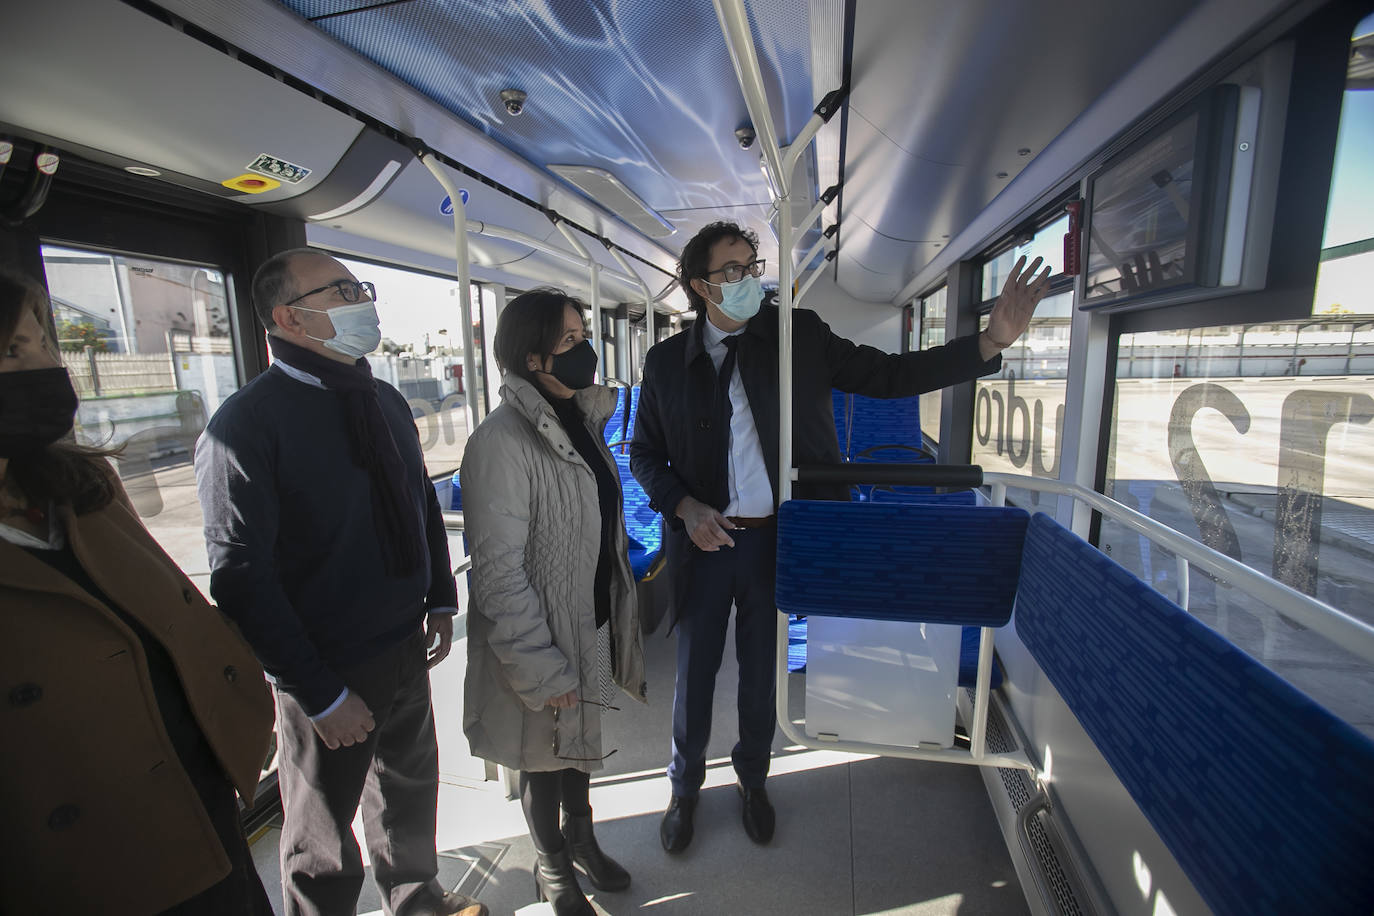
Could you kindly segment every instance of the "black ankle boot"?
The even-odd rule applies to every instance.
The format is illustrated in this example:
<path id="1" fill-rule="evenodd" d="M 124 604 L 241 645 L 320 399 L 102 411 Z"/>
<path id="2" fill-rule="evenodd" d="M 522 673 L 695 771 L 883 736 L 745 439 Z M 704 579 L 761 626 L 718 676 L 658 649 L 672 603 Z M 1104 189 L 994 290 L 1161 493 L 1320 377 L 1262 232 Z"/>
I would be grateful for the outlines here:
<path id="1" fill-rule="evenodd" d="M 592 814 L 575 815 L 564 812 L 562 830 L 565 840 L 565 848 L 570 848 L 572 859 L 585 873 L 596 888 L 605 891 L 622 891 L 630 886 L 631 878 L 628 872 L 600 849 L 594 834 Z"/>
<path id="2" fill-rule="evenodd" d="M 551 902 L 556 916 L 596 916 L 594 910 L 583 894 L 578 883 L 569 851 L 569 845 L 565 842 L 564 847 L 552 855 L 536 851 L 535 881 L 538 900 Z"/>

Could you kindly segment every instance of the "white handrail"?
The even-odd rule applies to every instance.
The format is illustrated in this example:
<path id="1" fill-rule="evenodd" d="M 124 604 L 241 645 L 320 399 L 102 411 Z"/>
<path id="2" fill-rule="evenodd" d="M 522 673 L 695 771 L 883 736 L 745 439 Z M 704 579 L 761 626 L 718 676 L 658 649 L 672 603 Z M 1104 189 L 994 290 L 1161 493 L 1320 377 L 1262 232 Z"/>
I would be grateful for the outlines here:
<path id="1" fill-rule="evenodd" d="M 830 239 L 822 235 L 805 254 L 797 261 L 794 269 L 798 271 L 805 269 L 805 267 L 823 247 L 828 247 Z"/>
<path id="2" fill-rule="evenodd" d="M 603 381 L 608 375 L 601 364 L 602 349 L 600 345 L 601 331 L 601 320 L 599 286 L 600 264 L 592 258 L 587 248 L 563 220 L 555 220 L 556 227 L 582 259 L 584 264 L 589 270 L 589 287 L 591 300 L 590 305 L 592 313 L 590 332 L 587 337 L 598 357 L 598 365 Z"/>
<path id="3" fill-rule="evenodd" d="M 786 152 L 783 156 L 782 167 L 789 181 L 795 169 L 797 162 L 815 136 L 826 123 L 826 119 L 818 113 L 814 113 L 807 123 L 789 145 Z"/>
<path id="4" fill-rule="evenodd" d="M 802 284 L 794 296 L 793 305 L 796 306 L 802 299 L 824 272 L 826 265 L 830 262 L 826 261 L 821 265 L 814 269 Z"/>
<path id="5" fill-rule="evenodd" d="M 984 473 L 984 483 L 1069 496 L 1138 533 L 1233 587 L 1260 600 L 1277 612 L 1319 634 L 1364 661 L 1374 662 L 1374 627 L 1344 612 L 1273 579 L 1157 521 L 1088 488 L 1056 480 L 998 473 Z M 1185 589 L 1180 597 L 1188 597 Z"/>
<path id="6" fill-rule="evenodd" d="M 777 133 L 774 126 L 743 0 L 713 0 L 727 46 L 762 153 L 766 174 L 776 198 L 786 198 L 789 192 L 790 171 L 785 173 Z"/>
<path id="7" fill-rule="evenodd" d="M 654 309 L 653 294 L 645 281 L 632 269 L 624 255 L 615 248 L 609 248 L 610 253 L 620 266 L 627 272 L 633 275 L 637 281 L 643 296 L 646 313 L 645 317 L 647 334 L 646 341 L 646 348 L 654 346 Z M 633 375 L 636 368 L 632 365 L 630 374 Z M 629 347 L 628 339 L 625 346 Z"/>
<path id="8" fill-rule="evenodd" d="M 828 206 L 834 201 L 828 200 L 821 196 L 806 217 L 798 224 L 798 228 L 803 232 L 810 228 L 820 217 L 827 206 Z M 805 259 L 803 261 L 799 263 L 805 263 Z"/>
<path id="9" fill-rule="evenodd" d="M 455 241 L 455 257 L 460 305 L 461 335 L 464 351 L 463 365 L 465 418 L 469 435 L 476 427 L 476 409 L 474 401 L 477 395 L 476 347 L 472 321 L 470 271 L 465 205 L 460 192 L 431 153 L 422 150 L 417 156 L 448 194 L 452 206 Z"/>
<path id="10" fill-rule="evenodd" d="M 991 486 L 993 505 L 1003 505 L 1008 486 L 1071 497 L 1176 554 L 1183 574 L 1179 597 L 1187 599 L 1186 566 L 1190 562 L 1239 590 L 1261 600 L 1280 613 L 1322 635 L 1362 660 L 1374 662 L 1374 628 L 1335 608 L 1284 585 L 1243 564 L 1093 490 L 1063 481 L 998 473 L 984 473 L 984 484 Z M 969 729 L 971 750 L 897 747 L 861 742 L 831 741 L 806 735 L 804 718 L 798 723 L 789 718 L 788 615 L 778 612 L 778 644 L 775 658 L 777 717 L 780 730 L 793 743 L 809 748 L 988 766 L 1012 766 L 1035 771 L 1023 755 L 986 755 L 986 719 L 991 697 L 990 680 L 993 657 L 994 629 L 981 627 L 975 703 Z"/>

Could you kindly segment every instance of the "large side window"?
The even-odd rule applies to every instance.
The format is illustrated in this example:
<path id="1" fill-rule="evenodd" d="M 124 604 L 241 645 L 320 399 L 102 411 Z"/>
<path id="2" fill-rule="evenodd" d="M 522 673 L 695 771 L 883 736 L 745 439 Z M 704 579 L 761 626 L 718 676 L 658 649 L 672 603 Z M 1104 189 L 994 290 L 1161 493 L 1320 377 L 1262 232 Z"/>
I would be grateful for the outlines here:
<path id="1" fill-rule="evenodd" d="M 459 468 L 469 432 L 464 405 L 468 394 L 464 389 L 464 347 L 456 284 L 452 280 L 393 267 L 339 258 L 360 280 L 369 280 L 377 286 L 377 307 L 383 338 L 379 349 L 367 357 L 375 377 L 394 385 L 407 398 L 416 421 L 428 471 L 432 476 L 451 472 Z M 473 394 L 481 418 L 485 377 L 479 284 L 471 284 L 475 367 L 479 390 Z"/>
<path id="2" fill-rule="evenodd" d="M 1064 275 L 1062 262 L 1064 234 L 1069 230 L 1067 215 L 1039 230 L 1033 238 L 986 261 L 982 271 L 982 296 L 988 308 L 999 294 L 1015 262 L 1025 254 L 1028 268 L 1037 256 L 1045 259 L 1040 268 L 1050 267 L 1052 293 L 1040 303 L 1026 332 L 1003 353 L 1000 374 L 976 381 L 972 452 L 972 461 L 988 471 L 1058 479 L 1061 457 L 1071 320 L 1074 306 L 1072 278 Z M 1058 499 L 1050 494 L 1009 489 L 1009 500 L 1053 513 Z M 979 328 L 986 326 L 985 314 Z"/>
<path id="3" fill-rule="evenodd" d="M 145 526 L 201 589 L 208 593 L 208 563 L 192 464 L 195 441 L 221 403 L 240 386 L 231 325 L 232 308 L 223 273 L 215 267 L 47 244 L 42 251 L 60 349 L 81 401 L 75 425 L 78 442 L 119 450 L 114 466 Z"/>
<path id="4" fill-rule="evenodd" d="M 919 299 L 914 310 L 918 318 L 918 326 L 912 330 L 918 336 L 913 349 L 926 349 L 944 344 L 947 301 L 947 287 L 943 287 Z M 928 442 L 939 443 L 943 391 L 937 390 L 920 396 L 919 411 L 922 434 Z"/>
<path id="5" fill-rule="evenodd" d="M 1374 158 L 1374 90 L 1349 90 L 1345 96 L 1319 273 L 1309 319 L 1284 323 L 1242 324 L 1122 335 L 1119 339 L 1107 482 L 1109 495 L 1296 589 L 1374 623 L 1374 343 Z M 1374 735 L 1374 670 L 1259 603 L 1195 572 L 1191 579 L 1189 610 L 1346 719 Z M 1177 593 L 1175 558 L 1120 526 L 1103 521 L 1100 547 L 1167 595 Z"/>

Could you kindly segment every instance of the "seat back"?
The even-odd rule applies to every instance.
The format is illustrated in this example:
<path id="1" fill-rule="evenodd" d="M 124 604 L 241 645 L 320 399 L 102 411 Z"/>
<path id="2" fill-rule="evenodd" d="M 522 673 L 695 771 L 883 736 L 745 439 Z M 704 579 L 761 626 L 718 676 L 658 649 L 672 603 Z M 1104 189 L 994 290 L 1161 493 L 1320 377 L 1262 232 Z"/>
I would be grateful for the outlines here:
<path id="1" fill-rule="evenodd" d="M 877 505 L 868 503 L 789 500 L 779 509 L 776 606 L 782 612 L 804 616 L 840 616 L 882 620 L 903 620 L 996 627 L 1008 622 L 1019 572 L 1027 512 L 1014 508 L 925 505 Z"/>
<path id="2" fill-rule="evenodd" d="M 832 389 L 832 412 L 842 461 L 850 460 L 849 438 L 850 434 L 849 415 L 849 394 L 838 389 Z"/>
<path id="3" fill-rule="evenodd" d="M 921 463 L 935 460 L 924 449 L 920 425 L 919 396 L 891 399 L 877 399 L 859 395 L 850 395 L 849 460 L 885 463 Z"/>
<path id="4" fill-rule="evenodd" d="M 1015 619 L 1018 634 L 1206 902 L 1217 914 L 1372 913 L 1374 904 L 1374 743 L 1046 515 L 1036 514 L 1027 527 Z"/>

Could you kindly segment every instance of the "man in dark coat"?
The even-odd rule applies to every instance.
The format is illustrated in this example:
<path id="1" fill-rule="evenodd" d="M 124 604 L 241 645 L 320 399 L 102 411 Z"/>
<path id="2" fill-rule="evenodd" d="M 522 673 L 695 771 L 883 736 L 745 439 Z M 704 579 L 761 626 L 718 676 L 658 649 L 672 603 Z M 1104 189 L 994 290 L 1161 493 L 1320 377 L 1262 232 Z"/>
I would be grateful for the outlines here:
<path id="1" fill-rule="evenodd" d="M 355 911 L 364 866 L 350 826 L 361 801 L 368 850 L 386 916 L 486 916 L 487 907 L 439 886 L 435 845 L 438 763 L 428 670 L 449 654 L 457 602 L 444 525 L 409 406 L 397 389 L 373 378 L 365 356 L 379 345 L 380 332 L 371 283 L 359 283 L 343 264 L 319 251 L 299 249 L 275 255 L 260 267 L 252 283 L 256 309 L 268 332 L 275 363 L 223 403 L 197 445 L 195 465 L 211 569 L 210 591 L 222 610 L 237 623 L 274 683 L 277 703 L 279 771 L 284 817 L 280 849 L 284 903 L 287 916 L 316 916 Z"/>
<path id="2" fill-rule="evenodd" d="M 672 799 L 661 823 L 661 840 L 668 853 L 680 852 L 691 842 L 696 798 L 704 778 L 714 690 L 732 607 L 736 607 L 739 739 L 732 753 L 748 836 L 759 844 L 771 841 L 775 816 L 764 787 L 776 723 L 774 668 L 776 630 L 774 601 L 779 418 L 777 308 L 763 304 L 756 236 L 734 223 L 718 222 L 705 227 L 684 247 L 677 275 L 699 317 L 691 328 L 653 347 L 648 353 L 631 454 L 631 471 L 669 523 L 665 544 L 672 583 L 672 613 L 679 632 L 671 764 Z M 813 311 L 796 309 L 793 320 L 793 444 L 795 464 L 835 464 L 841 459 L 832 413 L 832 388 L 876 398 L 908 397 L 993 373 L 1000 369 L 1000 352 L 1023 333 L 1048 286 L 1048 270 L 1037 276 L 1039 258 L 1023 274 L 1024 258 L 1015 266 L 983 332 L 923 351 L 894 355 L 838 337 Z M 796 486 L 798 498 L 847 499 L 846 486 Z"/>

